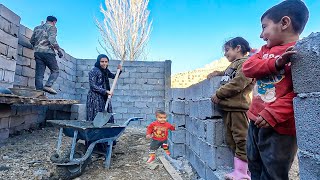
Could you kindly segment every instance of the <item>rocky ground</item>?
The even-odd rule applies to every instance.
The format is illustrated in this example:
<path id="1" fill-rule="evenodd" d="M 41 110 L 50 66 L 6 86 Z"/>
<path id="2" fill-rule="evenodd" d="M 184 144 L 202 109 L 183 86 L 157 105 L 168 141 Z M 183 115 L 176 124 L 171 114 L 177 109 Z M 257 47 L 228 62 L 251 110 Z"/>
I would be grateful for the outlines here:
<path id="1" fill-rule="evenodd" d="M 50 156 L 54 153 L 58 132 L 56 128 L 48 127 L 39 130 L 29 131 L 25 131 L 18 135 L 9 138 L 5 143 L 0 145 L 0 179 L 10 180 L 29 179 L 53 179 L 55 174 L 55 167 L 50 160 Z M 127 128 L 124 134 L 122 135 L 113 152 L 110 170 L 104 169 L 104 158 L 94 155 L 91 163 L 86 169 L 85 174 L 75 179 L 80 180 L 90 179 L 127 180 L 145 180 L 149 179 L 156 180 L 168 180 L 172 179 L 159 160 L 151 165 L 145 163 L 147 159 L 149 142 L 145 137 L 145 133 L 143 129 L 131 128 Z M 184 180 L 194 180 L 198 178 L 192 171 L 189 165 L 185 164 L 183 166 L 181 175 Z M 295 161 L 290 176 L 292 180 L 298 180 L 298 168 L 297 161 Z M 64 138 L 62 148 L 65 149 L 70 143 L 71 138 Z M 157 154 L 161 154 L 160 150 Z"/>

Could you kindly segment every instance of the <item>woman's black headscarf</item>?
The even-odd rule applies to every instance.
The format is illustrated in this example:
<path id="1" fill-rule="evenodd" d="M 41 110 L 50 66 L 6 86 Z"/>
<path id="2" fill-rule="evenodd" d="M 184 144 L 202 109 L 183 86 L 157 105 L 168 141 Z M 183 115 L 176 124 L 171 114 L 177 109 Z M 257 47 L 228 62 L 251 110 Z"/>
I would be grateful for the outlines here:
<path id="1" fill-rule="evenodd" d="M 102 73 L 104 81 L 105 81 L 105 85 L 107 90 L 110 90 L 110 88 L 108 76 L 109 71 L 106 67 L 106 69 L 103 69 L 100 65 L 100 60 L 103 58 L 107 58 L 108 60 L 109 62 L 109 60 L 108 56 L 104 54 L 100 54 L 99 56 L 98 54 L 97 60 L 94 66 L 98 68 L 99 68 Z"/>

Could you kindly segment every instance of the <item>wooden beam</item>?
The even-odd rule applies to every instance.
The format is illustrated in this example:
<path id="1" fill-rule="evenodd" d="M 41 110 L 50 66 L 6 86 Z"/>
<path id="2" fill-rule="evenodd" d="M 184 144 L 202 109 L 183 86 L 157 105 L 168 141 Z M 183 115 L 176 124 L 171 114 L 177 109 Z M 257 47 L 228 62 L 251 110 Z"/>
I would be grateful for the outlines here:
<path id="1" fill-rule="evenodd" d="M 57 99 L 43 99 L 27 97 L 14 95 L 8 94 L 0 94 L 0 104 L 23 104 L 28 105 L 26 104 L 39 105 L 46 105 L 59 104 L 63 105 L 64 104 L 77 104 L 80 102 L 77 100 Z"/>
<path id="2" fill-rule="evenodd" d="M 166 157 L 160 156 L 159 158 L 162 163 L 167 171 L 171 176 L 174 180 L 183 180 L 179 173 L 178 173 L 170 163 L 169 161 L 164 158 Z"/>

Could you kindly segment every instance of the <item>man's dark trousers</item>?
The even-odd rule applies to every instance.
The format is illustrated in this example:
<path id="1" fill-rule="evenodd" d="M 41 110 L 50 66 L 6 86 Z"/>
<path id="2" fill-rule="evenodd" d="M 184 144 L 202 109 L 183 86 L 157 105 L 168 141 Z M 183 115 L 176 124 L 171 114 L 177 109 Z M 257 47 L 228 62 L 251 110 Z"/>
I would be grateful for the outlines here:
<path id="1" fill-rule="evenodd" d="M 47 81 L 45 86 L 50 87 L 51 87 L 58 77 L 59 75 L 59 69 L 56 58 L 55 59 L 55 54 L 49 53 L 39 52 L 35 52 L 34 54 L 36 63 L 35 78 L 35 85 L 37 90 L 43 90 L 43 83 L 44 75 L 46 67 L 48 67 L 49 68 L 51 72 L 49 77 Z"/>

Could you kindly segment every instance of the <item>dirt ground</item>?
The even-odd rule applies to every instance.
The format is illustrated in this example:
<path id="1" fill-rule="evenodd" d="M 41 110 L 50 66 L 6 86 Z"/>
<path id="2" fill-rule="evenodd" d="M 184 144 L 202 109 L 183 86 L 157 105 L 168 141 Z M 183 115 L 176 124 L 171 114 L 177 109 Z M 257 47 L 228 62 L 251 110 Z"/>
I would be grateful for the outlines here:
<path id="1" fill-rule="evenodd" d="M 0 148 L 0 179 L 10 180 L 25 179 L 52 179 L 55 171 L 55 166 L 50 162 L 50 157 L 54 152 L 56 146 L 56 142 L 58 134 L 58 130 L 54 128 L 50 127 L 39 130 L 31 131 L 26 131 L 19 135 L 12 137 L 4 144 Z M 104 169 L 104 158 L 95 155 L 92 159 L 92 163 L 87 167 L 85 173 L 76 179 L 81 180 L 89 179 L 128 180 L 146 180 L 148 179 L 161 180 L 165 179 L 170 180 L 171 178 L 169 174 L 158 159 L 152 166 L 146 163 L 148 152 L 149 141 L 145 137 L 145 133 L 143 129 L 131 128 L 127 128 L 125 132 L 120 138 L 113 152 L 110 170 Z M 62 148 L 65 149 L 67 145 L 71 144 L 71 138 L 64 138 Z M 160 150 L 157 154 L 161 154 Z"/>
<path id="2" fill-rule="evenodd" d="M 25 131 L 18 135 L 10 138 L 4 144 L 0 145 L 0 179 L 7 180 L 32 179 L 51 179 L 54 177 L 55 167 L 50 161 L 50 157 L 54 152 L 58 134 L 58 130 L 52 127 L 48 127 L 39 130 L 29 131 Z M 145 133 L 143 129 L 133 128 L 127 128 L 125 132 L 120 138 L 113 152 L 110 170 L 104 169 L 104 157 L 93 156 L 91 164 L 86 169 L 83 175 L 75 179 L 80 180 L 93 179 L 98 180 L 102 179 L 113 180 L 170 180 L 172 179 L 159 160 L 158 160 L 151 166 L 146 163 L 148 152 L 149 142 L 145 137 Z M 298 166 L 297 161 L 295 161 L 290 176 L 290 180 L 298 180 Z M 198 178 L 192 173 L 182 174 L 181 174 L 184 180 L 194 180 Z M 69 146 L 71 138 L 64 138 L 63 141 L 62 148 L 64 149 Z M 158 155 L 162 152 L 158 150 Z"/>

